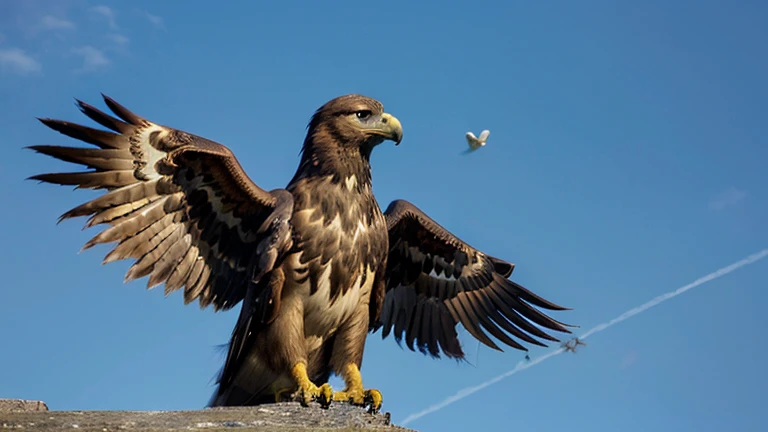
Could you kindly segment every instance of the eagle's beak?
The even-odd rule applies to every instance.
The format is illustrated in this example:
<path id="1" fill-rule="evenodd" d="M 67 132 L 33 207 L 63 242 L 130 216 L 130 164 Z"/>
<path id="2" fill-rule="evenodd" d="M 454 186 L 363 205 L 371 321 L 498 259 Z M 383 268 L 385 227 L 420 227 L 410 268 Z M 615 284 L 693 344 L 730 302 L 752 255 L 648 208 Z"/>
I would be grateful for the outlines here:
<path id="1" fill-rule="evenodd" d="M 383 113 L 378 121 L 373 128 L 365 130 L 370 133 L 382 136 L 387 139 L 394 141 L 395 145 L 399 145 L 402 140 L 403 134 L 402 126 L 399 120 L 395 117 L 387 113 Z"/>

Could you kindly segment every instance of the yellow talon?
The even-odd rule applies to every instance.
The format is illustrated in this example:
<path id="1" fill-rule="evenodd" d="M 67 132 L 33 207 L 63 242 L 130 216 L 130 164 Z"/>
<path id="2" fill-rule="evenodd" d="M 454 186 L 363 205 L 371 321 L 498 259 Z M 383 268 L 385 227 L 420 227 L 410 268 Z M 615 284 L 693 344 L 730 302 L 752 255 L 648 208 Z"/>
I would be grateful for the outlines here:
<path id="1" fill-rule="evenodd" d="M 364 391 L 357 389 L 346 389 L 343 391 L 335 392 L 333 395 L 333 400 L 339 402 L 348 402 L 357 405 L 364 405 Z"/>
<path id="2" fill-rule="evenodd" d="M 323 407 L 328 407 L 333 399 L 333 391 L 331 386 L 328 382 L 320 386 L 317 399 Z"/>
<path id="3" fill-rule="evenodd" d="M 333 401 L 348 402 L 354 405 L 370 407 L 369 411 L 373 413 L 377 413 L 383 403 L 383 398 L 380 392 L 374 389 L 364 390 L 362 383 L 362 379 L 358 367 L 354 364 L 348 364 L 342 374 L 346 384 L 346 387 L 344 391 L 333 393 Z"/>
<path id="4" fill-rule="evenodd" d="M 307 406 L 313 401 L 318 401 L 323 408 L 327 408 L 333 399 L 333 392 L 330 384 L 326 383 L 319 387 L 312 383 L 307 374 L 305 363 L 297 363 L 292 370 L 293 377 L 299 388 L 294 395 L 294 399 L 299 401 L 302 405 Z"/>
<path id="5" fill-rule="evenodd" d="M 381 407 L 383 402 L 383 397 L 380 391 L 374 389 L 370 389 L 365 392 L 365 404 L 370 407 L 369 412 L 373 413 L 377 413 Z"/>

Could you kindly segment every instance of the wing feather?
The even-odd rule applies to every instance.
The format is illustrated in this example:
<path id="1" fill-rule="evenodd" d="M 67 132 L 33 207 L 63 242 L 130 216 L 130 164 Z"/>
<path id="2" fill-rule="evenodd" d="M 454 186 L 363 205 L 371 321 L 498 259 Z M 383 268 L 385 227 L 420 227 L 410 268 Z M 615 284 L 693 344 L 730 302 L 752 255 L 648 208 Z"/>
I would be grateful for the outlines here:
<path id="1" fill-rule="evenodd" d="M 94 146 L 90 148 L 44 145 L 31 146 L 32 151 L 86 167 L 88 171 L 38 174 L 29 178 L 43 182 L 106 191 L 98 197 L 75 207 L 61 215 L 58 221 L 76 217 L 88 217 L 86 228 L 101 225 L 108 226 L 84 244 L 83 250 L 104 243 L 116 243 L 104 259 L 104 263 L 131 258 L 135 260 L 125 275 L 125 282 L 148 276 L 147 289 L 164 283 L 166 295 L 183 288 L 185 305 L 197 300 L 202 308 L 212 304 L 215 310 L 229 309 L 242 300 L 249 287 L 258 285 L 260 276 L 267 274 L 292 245 L 290 222 L 293 206 L 292 196 L 282 188 L 267 192 L 251 181 L 229 149 L 210 140 L 152 122 L 137 115 L 107 96 L 102 95 L 106 104 L 116 118 L 78 99 L 76 104 L 82 113 L 109 131 L 54 119 L 39 119 L 43 124 L 64 135 Z"/>
<path id="2" fill-rule="evenodd" d="M 482 131 L 478 138 L 478 140 L 482 142 L 486 142 L 490 134 L 490 131 L 486 129 Z"/>
<path id="3" fill-rule="evenodd" d="M 536 338 L 552 341 L 559 341 L 540 328 L 569 333 L 568 325 L 555 320 L 536 308 L 552 310 L 567 310 L 536 294 L 519 284 L 508 279 L 514 268 L 513 264 L 488 255 L 468 245 L 435 222 L 420 210 L 406 201 L 396 200 L 385 211 L 389 233 L 390 250 L 387 263 L 385 291 L 381 316 L 371 327 L 375 330 L 383 327 L 382 338 L 393 332 L 398 343 L 404 336 L 409 349 L 438 357 L 441 351 L 448 357 L 463 359 L 464 355 L 455 328 L 460 324 L 475 338 L 490 348 L 502 350 L 491 337 L 514 349 L 527 350 L 516 338 L 526 343 L 542 346 L 547 346 Z"/>

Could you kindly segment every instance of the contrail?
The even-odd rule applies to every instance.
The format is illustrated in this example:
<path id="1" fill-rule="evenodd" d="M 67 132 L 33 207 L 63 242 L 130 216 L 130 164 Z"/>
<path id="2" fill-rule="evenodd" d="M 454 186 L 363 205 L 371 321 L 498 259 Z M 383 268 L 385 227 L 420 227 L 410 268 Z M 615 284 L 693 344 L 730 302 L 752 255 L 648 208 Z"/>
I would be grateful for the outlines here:
<path id="1" fill-rule="evenodd" d="M 689 284 L 667 293 L 658 296 L 644 304 L 632 309 L 605 323 L 595 326 L 578 338 L 582 340 L 645 311 L 655 306 L 696 287 L 723 276 L 768 256 L 768 248 L 739 261 L 700 278 Z M 448 398 L 417 413 L 410 415 L 399 423 L 403 426 L 426 415 L 437 411 L 474 393 L 521 371 L 531 367 L 564 352 L 563 347 L 528 362 L 519 361 L 515 368 L 485 382 L 475 386 L 464 388 Z"/>

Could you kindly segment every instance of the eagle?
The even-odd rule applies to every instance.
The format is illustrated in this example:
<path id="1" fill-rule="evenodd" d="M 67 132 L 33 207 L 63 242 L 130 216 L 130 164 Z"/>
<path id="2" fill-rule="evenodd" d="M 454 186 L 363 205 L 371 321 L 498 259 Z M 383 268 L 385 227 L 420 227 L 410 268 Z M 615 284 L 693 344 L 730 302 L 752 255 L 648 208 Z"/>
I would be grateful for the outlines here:
<path id="1" fill-rule="evenodd" d="M 568 311 L 509 279 L 516 265 L 483 252 L 462 241 L 408 201 L 395 199 L 383 213 L 373 194 L 370 159 L 373 149 L 387 140 L 399 145 L 403 138 L 402 124 L 375 99 L 355 94 L 336 97 L 316 110 L 309 121 L 297 170 L 286 187 L 265 191 L 249 178 L 230 149 L 211 140 L 142 118 L 102 93 L 112 116 L 76 98 L 78 110 L 106 130 L 49 118 L 38 118 L 45 126 L 93 147 L 38 145 L 27 147 L 38 153 L 88 168 L 80 171 L 33 175 L 29 180 L 103 191 L 100 195 L 62 214 L 58 220 L 88 216 L 85 227 L 105 227 L 82 247 L 113 243 L 103 263 L 133 259 L 124 282 L 147 277 L 147 290 L 163 284 L 166 296 L 181 289 L 185 305 L 197 301 L 201 309 L 227 310 L 242 305 L 209 406 L 247 406 L 290 400 L 327 407 L 331 402 L 344 402 L 378 411 L 383 401 L 380 391 L 364 387 L 360 372 L 367 335 L 380 331 L 383 340 L 391 334 L 399 345 L 435 358 L 465 359 L 456 329 L 459 324 L 484 345 L 502 351 L 489 334 L 507 346 L 527 351 L 523 343 L 546 346 L 541 340 L 560 341 L 545 330 L 570 333 L 569 325 L 555 320 L 539 309 Z M 344 379 L 345 389 L 334 392 L 328 382 L 332 373 Z"/>

